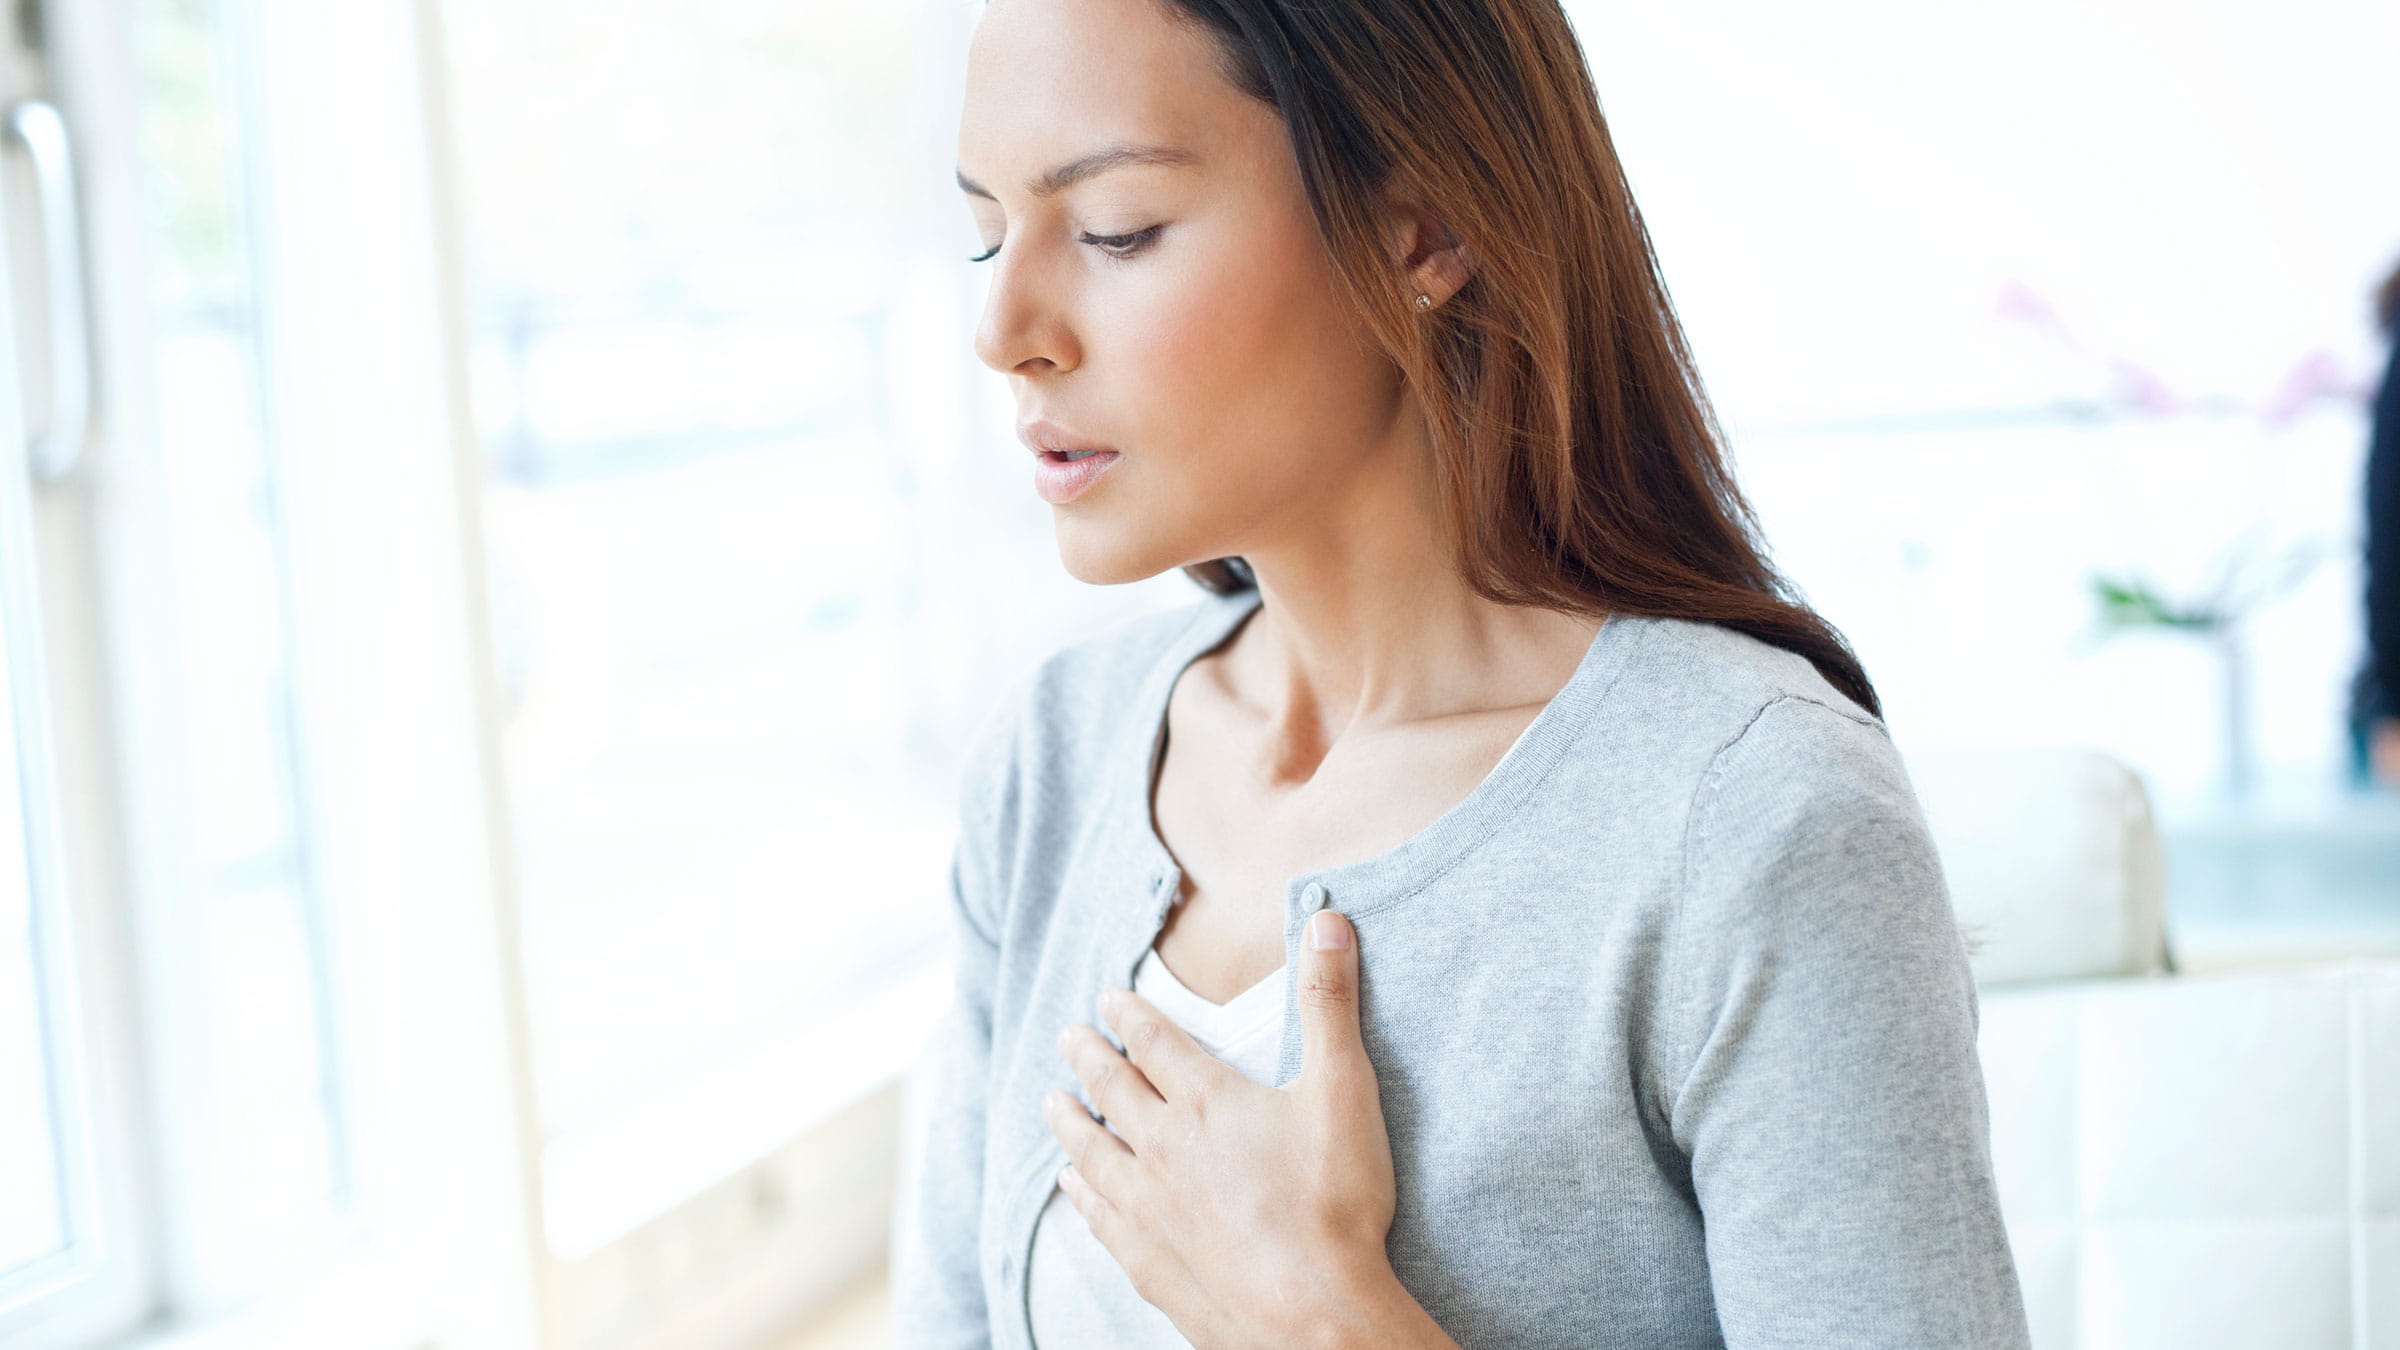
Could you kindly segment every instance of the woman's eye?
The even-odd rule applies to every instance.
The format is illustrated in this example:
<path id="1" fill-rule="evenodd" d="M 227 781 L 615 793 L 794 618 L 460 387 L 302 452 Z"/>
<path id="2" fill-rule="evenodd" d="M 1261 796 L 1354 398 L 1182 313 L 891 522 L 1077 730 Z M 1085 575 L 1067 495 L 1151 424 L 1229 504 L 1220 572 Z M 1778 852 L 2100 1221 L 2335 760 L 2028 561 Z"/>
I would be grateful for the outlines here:
<path id="1" fill-rule="evenodd" d="M 1082 235 L 1082 241 L 1097 247 L 1107 256 L 1119 259 L 1128 258 L 1146 249 L 1164 227 L 1154 226 L 1128 235 L 1110 236 Z"/>
<path id="2" fill-rule="evenodd" d="M 1147 249 L 1164 228 L 1161 224 L 1130 234 L 1110 236 L 1086 234 L 1080 236 L 1081 241 L 1094 246 L 1107 256 L 1116 259 L 1127 259 Z M 972 262 L 987 262 L 1001 250 L 998 244 L 985 252 L 968 258 Z"/>

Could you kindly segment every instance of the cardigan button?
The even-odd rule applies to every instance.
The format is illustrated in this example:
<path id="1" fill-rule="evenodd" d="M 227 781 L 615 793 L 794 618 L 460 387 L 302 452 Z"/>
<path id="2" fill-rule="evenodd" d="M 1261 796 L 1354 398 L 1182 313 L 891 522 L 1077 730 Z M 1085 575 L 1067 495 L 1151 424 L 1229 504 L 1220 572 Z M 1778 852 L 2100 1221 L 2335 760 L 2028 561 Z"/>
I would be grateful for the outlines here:
<path id="1" fill-rule="evenodd" d="M 1301 909 L 1304 914 L 1311 914 L 1326 907 L 1328 903 L 1328 895 L 1324 886 L 1312 881 L 1304 890 L 1301 899 Z"/>

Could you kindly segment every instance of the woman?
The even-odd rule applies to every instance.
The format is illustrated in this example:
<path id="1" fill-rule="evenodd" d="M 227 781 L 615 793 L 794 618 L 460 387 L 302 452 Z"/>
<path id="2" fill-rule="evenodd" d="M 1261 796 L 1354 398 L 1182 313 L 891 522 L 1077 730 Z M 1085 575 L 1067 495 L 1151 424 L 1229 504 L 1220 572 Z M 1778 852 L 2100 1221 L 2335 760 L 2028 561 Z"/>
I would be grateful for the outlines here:
<path id="1" fill-rule="evenodd" d="M 993 273 L 975 349 L 1011 383 L 1067 570 L 1102 585 L 1182 568 L 1212 594 L 1056 652 L 1004 700 L 969 752 L 952 889 L 960 947 L 956 999 L 896 1216 L 894 1310 L 899 1346 L 2020 1346 L 2028 1335 L 1991 1169 L 1973 983 L 1924 821 L 1859 662 L 1760 556 L 1566 18 L 1549 0 L 993 0 L 970 48 L 958 174 Z"/>
<path id="2" fill-rule="evenodd" d="M 2369 440 L 2364 477 L 2364 610 L 2365 656 L 2352 684 L 2350 716 L 2354 781 L 2400 788 L 2400 266 L 2395 266 L 2373 293 L 2373 313 L 2377 328 L 2387 343 L 2384 369 L 2375 388 L 2369 416 Z"/>

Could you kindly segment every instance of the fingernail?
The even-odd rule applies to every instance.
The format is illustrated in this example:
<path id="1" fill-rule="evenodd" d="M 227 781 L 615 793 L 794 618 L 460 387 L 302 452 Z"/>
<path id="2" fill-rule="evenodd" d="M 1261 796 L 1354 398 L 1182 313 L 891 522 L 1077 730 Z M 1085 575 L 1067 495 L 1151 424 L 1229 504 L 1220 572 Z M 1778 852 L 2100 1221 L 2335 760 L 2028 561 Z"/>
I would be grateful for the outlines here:
<path id="1" fill-rule="evenodd" d="M 1335 950 L 1349 947 L 1351 942 L 1349 924 L 1334 912 L 1329 910 L 1320 912 L 1311 919 L 1310 936 L 1312 948 L 1318 950 Z"/>

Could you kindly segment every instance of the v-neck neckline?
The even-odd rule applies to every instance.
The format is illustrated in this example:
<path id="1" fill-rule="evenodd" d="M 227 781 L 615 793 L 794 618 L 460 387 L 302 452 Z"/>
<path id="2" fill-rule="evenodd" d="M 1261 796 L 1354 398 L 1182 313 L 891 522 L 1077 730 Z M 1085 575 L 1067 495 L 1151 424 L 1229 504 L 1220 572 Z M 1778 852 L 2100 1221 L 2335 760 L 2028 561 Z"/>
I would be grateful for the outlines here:
<path id="1" fill-rule="evenodd" d="M 1287 967 L 1281 966 L 1222 1004 L 1214 1002 L 1192 990 L 1168 967 L 1154 946 L 1145 953 L 1145 966 L 1136 970 L 1135 992 L 1145 992 L 1142 986 L 1151 984 L 1152 1001 L 1171 1014 L 1187 1014 L 1177 1018 L 1179 1025 L 1195 1018 L 1201 1023 L 1196 1027 L 1187 1025 L 1185 1029 L 1205 1032 L 1212 1040 L 1229 1041 L 1257 1025 L 1261 1005 L 1270 1005 L 1280 1012 L 1280 995 Z"/>

